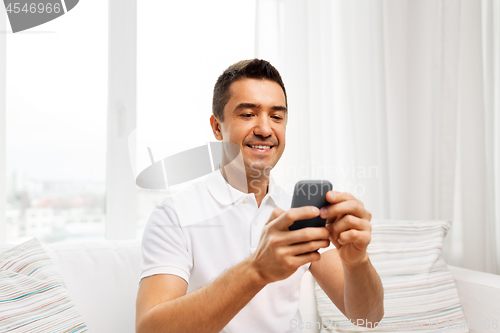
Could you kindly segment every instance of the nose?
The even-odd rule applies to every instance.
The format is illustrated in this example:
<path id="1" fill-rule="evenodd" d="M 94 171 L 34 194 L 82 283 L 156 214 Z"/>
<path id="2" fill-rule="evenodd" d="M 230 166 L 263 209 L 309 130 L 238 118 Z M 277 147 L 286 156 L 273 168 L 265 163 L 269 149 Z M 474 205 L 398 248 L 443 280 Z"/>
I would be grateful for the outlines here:
<path id="1" fill-rule="evenodd" d="M 254 128 L 254 134 L 257 136 L 268 137 L 272 134 L 272 130 L 271 126 L 270 121 L 267 117 L 258 117 L 257 121 Z"/>

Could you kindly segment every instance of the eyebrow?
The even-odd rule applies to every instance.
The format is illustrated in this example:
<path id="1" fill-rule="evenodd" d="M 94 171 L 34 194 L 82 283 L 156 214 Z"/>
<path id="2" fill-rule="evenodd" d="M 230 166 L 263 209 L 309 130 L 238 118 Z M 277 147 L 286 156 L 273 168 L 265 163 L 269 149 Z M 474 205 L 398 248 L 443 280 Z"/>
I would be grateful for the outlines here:
<path id="1" fill-rule="evenodd" d="M 236 111 L 237 110 L 249 108 L 256 109 L 260 108 L 261 106 L 260 104 L 258 105 L 254 103 L 250 103 L 242 102 L 244 103 L 239 103 L 235 108 L 234 110 Z M 272 110 L 281 111 L 287 112 L 287 108 L 283 106 L 278 105 L 270 107 Z"/>

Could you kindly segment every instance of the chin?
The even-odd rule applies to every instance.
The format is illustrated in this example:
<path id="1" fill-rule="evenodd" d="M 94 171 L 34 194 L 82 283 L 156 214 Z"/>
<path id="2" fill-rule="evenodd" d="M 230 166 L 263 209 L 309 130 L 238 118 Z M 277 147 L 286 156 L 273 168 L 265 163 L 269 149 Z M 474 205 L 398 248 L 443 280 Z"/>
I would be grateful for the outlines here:
<path id="1" fill-rule="evenodd" d="M 265 163 L 252 163 L 251 165 L 247 165 L 246 169 L 247 175 L 261 175 L 265 173 L 267 177 L 268 175 L 269 177 L 269 171 L 273 169 L 274 165 L 270 165 Z"/>

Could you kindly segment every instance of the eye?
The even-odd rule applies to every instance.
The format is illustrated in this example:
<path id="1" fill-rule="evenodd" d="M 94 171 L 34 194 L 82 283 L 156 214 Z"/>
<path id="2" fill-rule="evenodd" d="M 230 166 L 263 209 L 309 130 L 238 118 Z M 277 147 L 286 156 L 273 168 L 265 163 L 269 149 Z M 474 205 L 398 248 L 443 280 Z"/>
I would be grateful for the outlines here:
<path id="1" fill-rule="evenodd" d="M 252 116 L 252 114 L 241 114 L 242 117 L 244 117 L 248 118 Z"/>
<path id="2" fill-rule="evenodd" d="M 274 119 L 278 120 L 282 120 L 283 118 L 279 116 L 273 116 Z"/>

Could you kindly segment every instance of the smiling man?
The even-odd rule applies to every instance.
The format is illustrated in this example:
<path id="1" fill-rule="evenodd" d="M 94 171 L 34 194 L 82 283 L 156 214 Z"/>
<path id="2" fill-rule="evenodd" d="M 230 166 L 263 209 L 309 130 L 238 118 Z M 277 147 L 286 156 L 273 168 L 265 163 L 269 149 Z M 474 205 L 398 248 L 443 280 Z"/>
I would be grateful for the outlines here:
<path id="1" fill-rule="evenodd" d="M 299 305 L 300 284 L 303 275 L 308 269 L 328 296 L 345 315 L 354 322 L 358 320 L 374 323 L 380 321 L 383 315 L 383 289 L 379 277 L 371 264 L 366 250 L 371 238 L 370 214 L 361 201 L 349 194 L 330 191 L 325 195 L 329 205 L 320 211 L 314 207 L 290 208 L 291 198 L 273 181 L 270 172 L 283 154 L 288 113 L 286 91 L 278 71 L 266 61 L 256 59 L 239 62 L 231 66 L 219 77 L 214 88 L 213 111 L 210 122 L 215 138 L 237 149 L 225 149 L 219 170 L 177 195 L 166 198 L 152 213 L 143 237 L 143 268 L 137 301 L 136 332 L 298 332 L 296 323 L 300 322 Z M 294 221 L 319 216 L 327 219 L 326 227 L 288 231 Z M 185 218 L 194 214 L 202 216 L 201 220 Z"/>
<path id="2" fill-rule="evenodd" d="M 247 187 L 255 194 L 258 207 L 266 193 L 269 179 L 269 172 L 278 162 L 285 148 L 285 136 L 287 117 L 287 105 L 283 87 L 278 82 L 265 79 L 248 78 L 227 82 L 219 79 L 220 85 L 216 85 L 213 104 L 214 114 L 209 120 L 217 140 L 237 144 L 242 155 L 245 170 L 233 170 L 236 179 L 245 179 L 240 189 L 244 192 Z M 229 172 L 233 169 L 227 166 L 227 162 L 223 161 L 226 167 L 221 169 L 222 173 Z"/>

